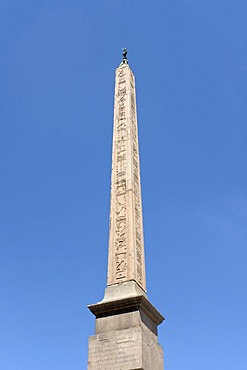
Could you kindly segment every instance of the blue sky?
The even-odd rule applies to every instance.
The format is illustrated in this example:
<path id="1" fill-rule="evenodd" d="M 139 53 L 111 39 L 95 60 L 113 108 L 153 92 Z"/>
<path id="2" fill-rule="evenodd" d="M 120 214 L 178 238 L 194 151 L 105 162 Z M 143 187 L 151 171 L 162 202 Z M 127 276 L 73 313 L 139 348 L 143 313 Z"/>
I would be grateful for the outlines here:
<path id="1" fill-rule="evenodd" d="M 247 237 L 247 116 L 246 97 L 247 75 L 247 0 L 169 0 L 163 1 L 97 0 L 1 0 L 0 5 L 0 215 L 0 280 L 1 292 L 0 315 L 0 366 L 2 370 L 86 369 L 88 336 L 94 334 L 94 318 L 85 306 L 101 300 L 106 283 L 114 75 L 114 70 L 121 60 L 121 47 L 129 48 L 129 62 L 136 76 L 148 291 L 150 301 L 167 317 L 159 332 L 159 340 L 165 351 L 165 368 L 171 370 L 201 370 L 208 369 L 241 370 L 247 368 L 247 299 L 246 295 Z"/>

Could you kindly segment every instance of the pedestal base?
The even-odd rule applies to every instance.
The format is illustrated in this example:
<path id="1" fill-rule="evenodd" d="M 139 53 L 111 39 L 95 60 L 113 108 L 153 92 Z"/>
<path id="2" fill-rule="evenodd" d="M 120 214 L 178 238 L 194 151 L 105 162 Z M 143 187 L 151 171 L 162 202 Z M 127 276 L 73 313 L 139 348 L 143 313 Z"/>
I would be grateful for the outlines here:
<path id="1" fill-rule="evenodd" d="M 164 370 L 163 351 L 157 340 L 157 336 L 142 323 L 138 312 L 132 313 L 118 315 L 115 319 L 119 320 L 119 326 L 121 327 L 128 326 L 130 323 L 135 325 L 128 329 L 116 330 L 108 330 L 112 325 L 109 317 L 104 323 L 100 323 L 101 329 L 105 326 L 106 333 L 97 334 L 89 338 L 88 370 Z M 134 313 L 136 317 L 132 317 Z"/>
<path id="2" fill-rule="evenodd" d="M 96 317 L 96 334 L 89 339 L 88 370 L 164 370 L 163 349 L 158 343 L 157 332 L 157 326 L 165 319 L 151 304 L 147 298 L 146 294 L 140 294 L 139 290 L 128 296 L 119 294 L 119 287 L 115 294 L 111 291 L 103 301 L 94 305 L 90 305 L 89 308 Z M 122 288 L 126 291 L 126 286 Z M 111 300 L 113 297 L 117 299 Z"/>

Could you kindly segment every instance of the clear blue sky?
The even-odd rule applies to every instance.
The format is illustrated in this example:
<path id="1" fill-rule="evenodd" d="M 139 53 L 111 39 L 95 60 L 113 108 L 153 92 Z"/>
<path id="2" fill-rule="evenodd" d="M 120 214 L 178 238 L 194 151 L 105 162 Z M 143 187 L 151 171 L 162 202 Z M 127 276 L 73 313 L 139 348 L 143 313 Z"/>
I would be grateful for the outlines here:
<path id="1" fill-rule="evenodd" d="M 113 103 L 114 71 L 121 59 L 121 47 L 128 47 L 130 65 L 136 76 L 141 159 L 148 292 L 150 301 L 168 318 L 159 330 L 159 340 L 165 350 L 165 370 L 243 370 L 247 368 L 247 131 L 247 46 L 247 0 L 167 0 L 163 1 L 131 0 L 0 0 L 0 228 L 0 370 L 86 370 L 88 336 L 94 334 L 94 318 L 85 306 L 102 299 L 106 281 Z"/>

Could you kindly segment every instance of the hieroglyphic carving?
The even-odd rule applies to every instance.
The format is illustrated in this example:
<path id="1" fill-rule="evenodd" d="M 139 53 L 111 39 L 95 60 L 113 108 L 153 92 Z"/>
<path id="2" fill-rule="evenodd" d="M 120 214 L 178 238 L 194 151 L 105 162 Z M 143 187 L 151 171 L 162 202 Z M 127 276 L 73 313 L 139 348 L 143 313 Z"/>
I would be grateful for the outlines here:
<path id="1" fill-rule="evenodd" d="M 114 151 L 113 156 L 114 160 L 112 178 L 111 212 L 110 247 L 110 270 L 108 284 L 120 283 L 132 279 L 138 282 L 145 291 L 144 254 L 141 201 L 140 176 L 136 109 L 135 86 L 134 78 L 132 73 L 128 66 L 117 69 L 116 78 L 115 103 L 114 132 Z"/>
<path id="2" fill-rule="evenodd" d="M 143 282 L 143 238 L 142 225 L 141 208 L 140 201 L 141 203 L 140 184 L 140 174 L 139 163 L 138 144 L 137 129 L 136 110 L 136 106 L 134 86 L 133 76 L 131 74 L 131 96 L 131 113 L 132 117 L 131 122 L 132 127 L 131 127 L 133 143 L 132 146 L 133 175 L 134 198 L 135 220 L 135 232 L 136 264 L 136 269 L 137 279 L 141 286 Z"/>
<path id="3" fill-rule="evenodd" d="M 115 187 L 116 191 L 115 196 L 115 200 L 116 204 L 115 209 L 115 218 L 116 222 L 115 227 L 115 274 L 117 281 L 122 281 L 127 278 L 127 240 L 126 229 L 127 225 L 126 210 L 126 96 L 127 92 L 126 87 L 126 76 L 125 69 L 122 69 L 118 74 L 117 99 L 117 111 L 116 134 L 116 157 L 115 180 Z"/>

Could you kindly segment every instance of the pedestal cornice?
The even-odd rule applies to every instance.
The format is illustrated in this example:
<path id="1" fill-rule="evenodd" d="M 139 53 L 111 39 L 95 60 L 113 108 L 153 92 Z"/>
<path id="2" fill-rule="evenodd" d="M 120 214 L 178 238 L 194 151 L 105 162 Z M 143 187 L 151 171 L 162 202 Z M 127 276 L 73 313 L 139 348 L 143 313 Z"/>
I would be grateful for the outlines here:
<path id="1" fill-rule="evenodd" d="M 88 306 L 89 310 L 98 318 L 122 314 L 131 312 L 136 311 L 142 311 L 157 325 L 161 324 L 165 319 L 153 305 L 149 301 L 145 296 L 136 296 L 134 297 L 125 298 L 113 301 L 104 302 L 104 301 L 94 304 Z"/>

